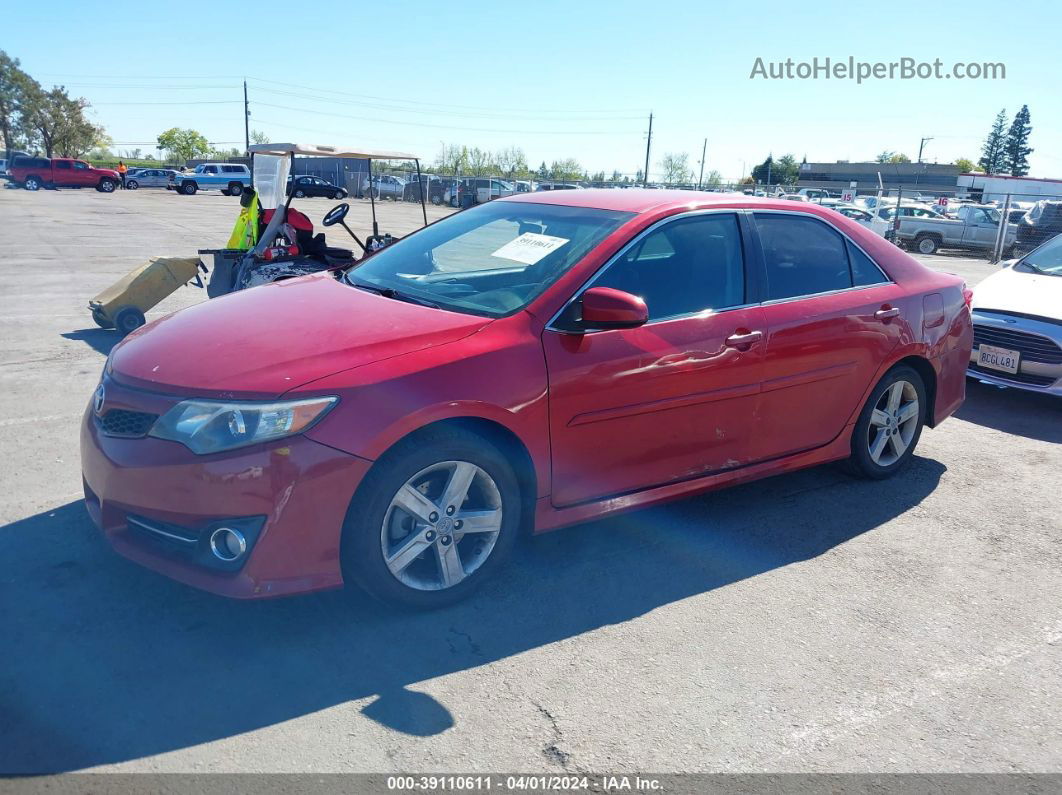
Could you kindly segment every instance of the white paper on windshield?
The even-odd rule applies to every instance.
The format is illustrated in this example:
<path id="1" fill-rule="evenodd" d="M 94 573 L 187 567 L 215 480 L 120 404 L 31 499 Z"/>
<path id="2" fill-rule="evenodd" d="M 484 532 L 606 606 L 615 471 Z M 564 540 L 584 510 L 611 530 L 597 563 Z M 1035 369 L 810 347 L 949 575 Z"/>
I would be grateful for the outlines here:
<path id="1" fill-rule="evenodd" d="M 492 253 L 492 256 L 506 259 L 529 265 L 535 264 L 547 255 L 569 242 L 569 239 L 534 233 L 524 233 Z"/>

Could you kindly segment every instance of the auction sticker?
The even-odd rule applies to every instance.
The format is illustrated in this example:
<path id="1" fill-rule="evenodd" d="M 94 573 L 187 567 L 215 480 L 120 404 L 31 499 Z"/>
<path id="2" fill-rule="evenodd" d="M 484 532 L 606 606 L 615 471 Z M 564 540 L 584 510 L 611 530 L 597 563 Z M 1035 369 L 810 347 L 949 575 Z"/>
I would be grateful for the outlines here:
<path id="1" fill-rule="evenodd" d="M 492 253 L 493 257 L 503 258 L 529 265 L 532 265 L 570 241 L 568 239 L 535 233 L 524 233 Z"/>

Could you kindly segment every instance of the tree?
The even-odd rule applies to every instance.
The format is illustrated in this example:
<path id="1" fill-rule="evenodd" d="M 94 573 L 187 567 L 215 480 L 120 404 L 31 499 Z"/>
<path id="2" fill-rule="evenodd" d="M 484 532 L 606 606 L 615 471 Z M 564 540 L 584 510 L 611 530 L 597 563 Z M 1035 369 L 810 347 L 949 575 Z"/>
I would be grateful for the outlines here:
<path id="1" fill-rule="evenodd" d="M 474 176 L 487 176 L 496 170 L 491 154 L 487 151 L 474 146 L 472 149 L 468 150 L 467 162 L 470 174 Z"/>
<path id="2" fill-rule="evenodd" d="M 197 131 L 192 129 L 182 129 L 173 127 L 158 136 L 158 146 L 169 153 L 169 159 L 178 162 L 182 162 L 209 154 L 211 150 L 209 143 L 205 137 Z"/>
<path id="3" fill-rule="evenodd" d="M 557 180 L 577 180 L 582 178 L 583 174 L 583 168 L 575 159 L 570 158 L 558 161 L 553 161 L 550 170 L 550 178 Z"/>
<path id="4" fill-rule="evenodd" d="M 710 170 L 705 176 L 700 186 L 705 189 L 712 189 L 720 187 L 722 184 L 722 180 L 720 172 L 716 170 Z"/>
<path id="5" fill-rule="evenodd" d="M 541 180 L 545 180 L 549 178 L 549 169 L 544 160 L 536 172 L 537 178 Z"/>
<path id="6" fill-rule="evenodd" d="M 982 148 L 982 153 L 978 163 L 987 174 L 997 174 L 1002 172 L 1004 168 L 1004 150 L 1006 123 L 1006 109 L 1001 109 L 997 115 Z"/>
<path id="7" fill-rule="evenodd" d="M 494 160 L 502 174 L 510 178 L 527 176 L 528 168 L 526 157 L 522 149 L 516 146 L 512 146 L 499 151 L 494 155 Z"/>
<path id="8" fill-rule="evenodd" d="M 756 179 L 752 176 L 746 176 L 741 180 L 739 184 L 742 185 L 751 186 L 756 184 Z"/>
<path id="9" fill-rule="evenodd" d="M 1027 145 L 1032 129 L 1030 121 L 1030 115 L 1027 105 L 1023 105 L 1015 116 L 1007 133 L 1003 148 L 1004 168 L 1009 171 L 1012 176 L 1025 176 L 1029 173 L 1028 157 L 1034 150 Z"/>
<path id="10" fill-rule="evenodd" d="M 447 144 L 443 143 L 439 153 L 436 158 L 436 167 L 446 173 L 451 173 L 455 176 L 459 175 L 466 165 L 468 154 L 466 147 L 453 144 Z"/>
<path id="11" fill-rule="evenodd" d="M 644 179 L 644 175 L 642 169 L 637 169 L 635 176 L 635 184 L 642 183 Z"/>
<path id="12" fill-rule="evenodd" d="M 953 163 L 959 168 L 962 173 L 968 173 L 982 170 L 981 168 L 970 159 L 959 157 Z"/>
<path id="13" fill-rule="evenodd" d="M 70 97 L 62 86 L 56 86 L 46 92 L 35 82 L 27 91 L 22 107 L 23 122 L 27 130 L 45 151 L 46 156 L 79 157 L 86 153 L 104 138 L 105 134 L 102 128 L 91 123 L 83 114 L 88 105 L 87 100 Z"/>
<path id="14" fill-rule="evenodd" d="M 28 91 L 35 82 L 21 69 L 19 59 L 8 56 L 6 52 L 0 50 L 0 133 L 2 133 L 4 148 L 8 150 L 26 142 L 23 111 Z"/>
<path id="15" fill-rule="evenodd" d="M 792 154 L 787 154 L 780 158 L 776 163 L 774 168 L 775 174 L 775 181 L 781 185 L 791 185 L 796 183 L 799 177 L 799 165 Z"/>
<path id="16" fill-rule="evenodd" d="M 761 164 L 753 168 L 751 173 L 755 183 L 772 184 L 775 180 L 773 156 L 769 155 L 767 159 Z"/>
<path id="17" fill-rule="evenodd" d="M 270 142 L 270 137 L 260 130 L 250 130 L 250 140 L 252 144 L 264 144 Z"/>
<path id="18" fill-rule="evenodd" d="M 688 153 L 666 153 L 658 164 L 663 174 L 663 182 L 668 185 L 681 184 L 691 182 L 692 176 L 688 162 Z"/>
<path id="19" fill-rule="evenodd" d="M 890 158 L 888 162 L 891 164 L 898 164 L 911 163 L 911 159 L 906 155 L 902 153 L 894 153 Z"/>
<path id="20" fill-rule="evenodd" d="M 897 153 L 889 150 L 884 150 L 876 156 L 875 161 L 880 164 L 885 164 L 891 162 L 891 158 Z"/>

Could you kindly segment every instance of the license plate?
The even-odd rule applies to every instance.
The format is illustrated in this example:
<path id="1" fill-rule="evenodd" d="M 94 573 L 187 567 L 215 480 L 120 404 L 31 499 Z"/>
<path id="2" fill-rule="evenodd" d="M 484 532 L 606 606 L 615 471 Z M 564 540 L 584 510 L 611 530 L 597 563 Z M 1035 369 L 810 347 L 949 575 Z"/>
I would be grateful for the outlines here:
<path id="1" fill-rule="evenodd" d="M 1013 374 L 1018 374 L 1020 359 L 1020 352 L 988 345 L 981 344 L 978 349 L 978 362 L 980 366 Z"/>

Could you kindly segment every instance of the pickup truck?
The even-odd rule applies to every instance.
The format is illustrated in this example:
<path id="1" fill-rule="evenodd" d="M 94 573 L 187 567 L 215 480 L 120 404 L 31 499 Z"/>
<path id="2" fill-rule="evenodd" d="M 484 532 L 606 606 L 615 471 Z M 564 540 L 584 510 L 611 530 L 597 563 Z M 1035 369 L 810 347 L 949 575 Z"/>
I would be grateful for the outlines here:
<path id="1" fill-rule="evenodd" d="M 118 174 L 115 170 L 94 168 L 85 161 L 69 158 L 19 157 L 15 157 L 10 168 L 10 181 L 31 191 L 36 191 L 43 187 L 92 187 L 101 192 L 108 193 L 112 192 L 122 183 Z"/>
<path id="2" fill-rule="evenodd" d="M 219 189 L 225 195 L 240 196 L 245 188 L 251 186 L 251 175 L 247 166 L 242 164 L 212 163 L 204 163 L 196 166 L 192 173 L 175 173 L 170 176 L 167 186 L 167 190 L 173 190 L 186 195 L 193 195 L 199 190 Z"/>
<path id="3" fill-rule="evenodd" d="M 940 248 L 977 250 L 991 253 L 994 249 L 1001 218 L 999 209 L 990 206 L 965 205 L 958 210 L 956 219 L 918 215 L 901 215 L 899 219 L 898 239 L 901 245 L 925 255 L 933 254 Z M 1017 233 L 1016 225 L 1008 223 L 1003 247 L 1004 255 L 1012 249 Z"/>

